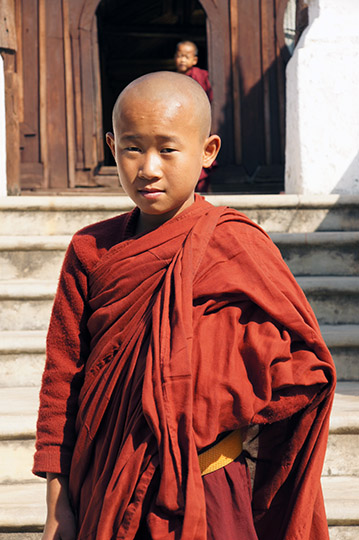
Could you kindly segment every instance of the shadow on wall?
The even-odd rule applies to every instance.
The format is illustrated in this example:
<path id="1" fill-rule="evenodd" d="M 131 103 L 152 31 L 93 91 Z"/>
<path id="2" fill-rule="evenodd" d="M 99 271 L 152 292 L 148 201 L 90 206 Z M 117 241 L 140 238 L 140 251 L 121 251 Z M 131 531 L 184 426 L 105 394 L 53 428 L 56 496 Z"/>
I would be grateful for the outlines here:
<path id="1" fill-rule="evenodd" d="M 339 181 L 336 185 L 332 190 L 332 194 L 348 194 L 359 195 L 359 151 L 347 169 L 344 173 Z"/>

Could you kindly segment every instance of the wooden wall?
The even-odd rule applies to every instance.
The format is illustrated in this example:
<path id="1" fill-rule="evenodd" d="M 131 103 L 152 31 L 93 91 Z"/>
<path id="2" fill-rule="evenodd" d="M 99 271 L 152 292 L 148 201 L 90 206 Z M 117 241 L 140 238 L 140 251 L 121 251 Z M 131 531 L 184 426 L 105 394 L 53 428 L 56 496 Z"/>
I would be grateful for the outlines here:
<path id="1" fill-rule="evenodd" d="M 20 181 L 22 189 L 62 191 L 80 186 L 96 186 L 99 182 L 98 171 L 103 161 L 103 145 L 101 88 L 96 18 L 95 13 L 99 0 L 5 0 L 11 5 L 16 23 L 17 46 L 7 64 L 17 80 L 17 88 L 12 90 L 18 101 L 13 113 L 20 139 Z M 220 160 L 221 165 L 241 165 L 250 177 L 258 168 L 282 165 L 284 158 L 284 117 L 285 95 L 284 69 L 288 59 L 283 36 L 283 16 L 287 0 L 201 0 L 207 19 L 208 64 L 214 91 L 213 117 L 214 129 L 221 134 L 223 141 Z M 6 100 L 10 103 L 10 85 L 9 81 Z M 16 137 L 12 136 L 16 147 Z"/>

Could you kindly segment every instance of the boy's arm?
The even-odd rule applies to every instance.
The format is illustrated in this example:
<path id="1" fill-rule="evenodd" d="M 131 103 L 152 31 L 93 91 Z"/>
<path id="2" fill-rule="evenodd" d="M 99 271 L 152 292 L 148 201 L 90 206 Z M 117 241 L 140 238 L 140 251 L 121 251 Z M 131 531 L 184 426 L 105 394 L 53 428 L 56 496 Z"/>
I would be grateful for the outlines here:
<path id="1" fill-rule="evenodd" d="M 47 517 L 42 540 L 76 540 L 76 528 L 75 517 L 70 504 L 68 494 L 68 477 L 51 473 L 47 473 Z"/>
<path id="2" fill-rule="evenodd" d="M 84 367 L 88 353 L 88 346 L 89 340 L 87 326 L 88 315 L 87 298 L 87 272 L 77 255 L 72 241 L 66 254 L 53 307 L 47 339 L 46 364 L 43 376 L 40 397 L 40 406 L 37 427 L 37 437 L 33 473 L 45 477 L 46 473 L 69 474 L 72 454 L 76 438 L 75 425 L 78 406 L 78 397 L 82 384 Z"/>

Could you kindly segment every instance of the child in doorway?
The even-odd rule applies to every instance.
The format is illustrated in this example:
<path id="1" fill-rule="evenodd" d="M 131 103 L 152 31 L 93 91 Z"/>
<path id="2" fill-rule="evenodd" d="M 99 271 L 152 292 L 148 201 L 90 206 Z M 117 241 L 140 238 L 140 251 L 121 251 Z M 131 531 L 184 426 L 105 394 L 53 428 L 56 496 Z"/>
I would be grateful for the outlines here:
<path id="1" fill-rule="evenodd" d="M 188 41 L 182 41 L 177 44 L 175 56 L 176 71 L 186 75 L 197 81 L 202 87 L 206 93 L 211 103 L 212 102 L 213 96 L 212 88 L 209 79 L 208 71 L 197 67 L 198 59 L 198 49 L 195 43 Z"/>
<path id="2" fill-rule="evenodd" d="M 182 41 L 177 44 L 175 58 L 176 69 L 178 73 L 181 73 L 186 75 L 197 81 L 202 87 L 206 93 L 210 102 L 212 102 L 213 97 L 213 93 L 209 78 L 208 70 L 201 69 L 196 66 L 198 61 L 198 49 L 195 43 L 188 41 Z M 215 160 L 210 167 L 202 169 L 195 191 L 205 193 L 210 192 L 210 170 L 217 165 Z"/>
<path id="3" fill-rule="evenodd" d="M 334 366 L 309 305 L 273 243 L 264 231 L 242 214 L 227 207 L 215 207 L 193 192 L 202 167 L 211 165 L 220 148 L 219 136 L 210 134 L 211 112 L 207 96 L 195 81 L 178 73 L 160 72 L 136 79 L 120 95 L 113 110 L 113 134 L 107 134 L 107 141 L 114 156 L 122 186 L 136 206 L 133 211 L 87 227 L 75 234 L 67 251 L 52 312 L 47 341 L 47 359 L 41 388 L 34 473 L 47 478 L 48 513 L 43 540 L 165 539 L 170 540 L 328 540 L 328 534 L 320 483 L 335 381 Z M 259 424 L 258 455 L 252 496 L 243 443 L 247 428 Z"/>

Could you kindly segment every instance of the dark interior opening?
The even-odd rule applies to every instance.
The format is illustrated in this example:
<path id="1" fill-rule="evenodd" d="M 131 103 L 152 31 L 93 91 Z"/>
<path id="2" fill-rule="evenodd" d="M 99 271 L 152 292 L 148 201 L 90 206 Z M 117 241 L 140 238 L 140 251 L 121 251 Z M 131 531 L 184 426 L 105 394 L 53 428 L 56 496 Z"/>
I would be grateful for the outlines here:
<path id="1" fill-rule="evenodd" d="M 199 52 L 199 67 L 207 70 L 206 15 L 199 1 L 195 0 L 137 0 L 101 0 L 96 13 L 97 17 L 101 75 L 103 119 L 103 128 L 104 134 L 108 131 L 112 131 L 112 123 L 111 116 L 113 107 L 117 97 L 124 87 L 138 77 L 154 71 L 168 70 L 175 71 L 174 56 L 176 45 L 180 40 L 191 40 L 197 44 Z M 115 165 L 111 154 L 105 143 L 105 166 Z"/>

